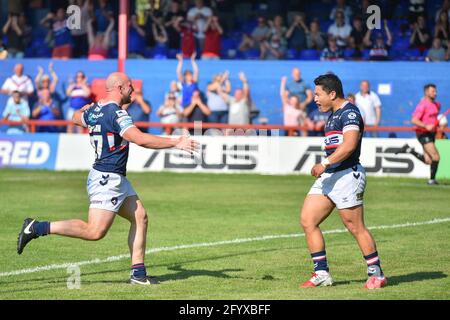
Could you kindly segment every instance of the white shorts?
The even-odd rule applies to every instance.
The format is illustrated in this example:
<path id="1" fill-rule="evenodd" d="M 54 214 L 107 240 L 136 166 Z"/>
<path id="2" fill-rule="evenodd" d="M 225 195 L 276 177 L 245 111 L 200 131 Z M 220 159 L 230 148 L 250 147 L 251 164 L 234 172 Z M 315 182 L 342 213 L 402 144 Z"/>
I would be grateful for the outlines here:
<path id="1" fill-rule="evenodd" d="M 126 198 L 132 196 L 137 195 L 130 182 L 126 177 L 116 173 L 102 172 L 91 168 L 87 181 L 87 190 L 91 208 L 103 209 L 117 213 Z"/>
<path id="2" fill-rule="evenodd" d="M 308 194 L 312 195 L 317 194 L 328 196 L 338 209 L 342 209 L 354 207 L 363 204 L 363 198 L 366 182 L 366 176 L 364 168 L 359 163 L 356 167 L 350 168 L 333 173 L 323 173 L 316 181 L 311 188 Z"/>

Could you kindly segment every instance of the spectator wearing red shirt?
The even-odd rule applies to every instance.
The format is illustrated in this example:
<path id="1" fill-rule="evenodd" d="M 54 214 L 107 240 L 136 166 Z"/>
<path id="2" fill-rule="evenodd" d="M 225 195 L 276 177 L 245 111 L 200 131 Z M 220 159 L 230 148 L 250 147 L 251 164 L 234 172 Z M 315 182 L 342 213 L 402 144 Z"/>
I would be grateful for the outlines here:
<path id="1" fill-rule="evenodd" d="M 435 145 L 436 130 L 439 123 L 438 118 L 441 106 L 441 104 L 435 100 L 437 95 L 436 85 L 432 84 L 428 84 L 424 86 L 424 96 L 417 106 L 412 116 L 412 124 L 416 125 L 416 131 L 417 137 L 423 148 L 424 153 L 420 154 L 407 144 L 406 144 L 398 151 L 395 153 L 410 153 L 425 164 L 430 165 L 430 178 L 427 185 L 434 185 L 438 184 L 435 179 L 440 159 L 439 153 Z"/>
<path id="2" fill-rule="evenodd" d="M 205 43 L 202 55 L 202 59 L 220 59 L 221 41 L 221 36 L 223 33 L 223 29 L 220 24 L 218 17 L 214 15 L 214 16 L 208 18 L 205 27 Z"/>
<path id="3" fill-rule="evenodd" d="M 179 17 L 176 21 L 174 25 L 175 29 L 181 34 L 181 43 L 183 58 L 188 58 L 192 56 L 196 49 L 195 40 L 194 36 L 196 29 L 195 25 L 188 20 L 181 17 Z"/>

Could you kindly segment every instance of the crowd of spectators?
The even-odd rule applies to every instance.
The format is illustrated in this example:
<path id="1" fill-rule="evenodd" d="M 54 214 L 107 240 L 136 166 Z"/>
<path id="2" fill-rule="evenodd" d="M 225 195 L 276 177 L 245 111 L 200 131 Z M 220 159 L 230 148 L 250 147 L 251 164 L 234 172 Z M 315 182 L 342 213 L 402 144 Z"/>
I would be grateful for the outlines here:
<path id="1" fill-rule="evenodd" d="M 243 1 L 239 3 L 228 0 L 130 0 L 128 44 L 129 58 L 175 58 L 179 52 L 187 59 L 194 52 L 203 59 L 287 59 L 324 60 L 413 60 L 442 61 L 450 59 L 449 37 L 450 0 L 433 1 L 434 7 L 426 6 L 426 0 L 358 1 L 333 0 L 285 2 L 289 4 L 278 4 L 279 10 L 270 10 L 270 1 L 251 2 Z M 59 1 L 60 5 L 45 6 L 46 0 L 36 0 L 31 10 L 25 11 L 20 5 L 21 1 L 10 1 L 9 13 L 2 29 L 3 36 L 0 43 L 0 58 L 49 57 L 65 59 L 82 57 L 92 59 L 116 58 L 117 52 L 118 2 L 107 0 L 73 0 Z M 382 7 L 382 22 L 379 29 L 367 29 L 368 8 L 372 3 Z M 80 28 L 69 28 L 66 7 L 73 4 L 79 6 L 81 14 Z M 47 14 L 36 22 L 36 15 L 30 16 L 34 9 L 47 10 Z M 242 9 L 244 4 L 249 4 L 246 11 Z"/>
<path id="2" fill-rule="evenodd" d="M 196 60 L 195 51 L 190 58 L 190 68 L 185 66 L 185 59 L 181 53 L 177 55 L 178 63 L 173 76 L 177 78 L 168 84 L 168 90 L 164 95 L 164 102 L 156 110 L 155 114 L 163 124 L 174 124 L 182 122 L 195 122 L 237 125 L 245 125 L 253 123 L 259 112 L 251 96 L 251 85 L 244 72 L 233 75 L 239 79 L 239 85 L 233 88 L 230 79 L 230 74 L 227 70 L 213 75 L 209 83 L 203 89 L 199 85 L 200 70 Z M 34 81 L 24 73 L 24 66 L 19 63 L 14 66 L 13 74 L 5 80 L 0 90 L 2 94 L 9 96 L 3 112 L 3 119 L 18 122 L 23 122 L 30 119 L 45 120 L 71 119 L 75 111 L 94 101 L 92 89 L 85 72 L 78 71 L 73 78 L 66 79 L 67 86 L 62 95 L 56 89 L 59 79 L 52 63 L 48 65 L 48 75 L 42 66 L 37 67 L 38 71 Z M 296 66 L 291 73 L 291 77 L 283 76 L 280 83 L 280 106 L 279 111 L 283 119 L 283 125 L 291 127 L 303 126 L 303 131 L 295 131 L 295 135 L 308 136 L 322 135 L 329 114 L 320 113 L 316 107 L 311 109 L 313 94 L 309 83 L 302 78 L 301 70 Z M 369 81 L 363 80 L 358 93 L 348 93 L 347 99 L 359 107 L 366 124 L 370 126 L 379 126 L 381 119 L 381 102 L 377 94 L 371 90 Z M 131 103 L 122 107 L 130 114 L 134 122 L 149 122 L 152 111 L 152 104 L 145 98 L 142 87 L 137 87 L 133 94 Z M 36 132 L 58 132 L 79 133 L 83 131 L 78 127 L 70 125 L 66 127 L 50 126 L 37 126 Z M 13 124 L 7 129 L 7 133 L 27 132 L 29 128 L 24 124 Z M 165 133 L 171 133 L 173 127 L 166 127 Z M 67 101 L 67 108 L 61 108 Z"/>

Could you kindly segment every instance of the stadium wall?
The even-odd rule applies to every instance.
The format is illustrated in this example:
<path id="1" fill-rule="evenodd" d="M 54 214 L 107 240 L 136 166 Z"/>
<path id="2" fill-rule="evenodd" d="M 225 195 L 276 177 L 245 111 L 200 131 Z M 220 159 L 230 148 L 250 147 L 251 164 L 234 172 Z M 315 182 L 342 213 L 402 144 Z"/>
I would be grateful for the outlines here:
<path id="1" fill-rule="evenodd" d="M 128 165 L 128 170 L 134 172 L 156 171 L 230 173 L 287 174 L 309 174 L 312 166 L 321 160 L 324 153 L 322 149 L 323 138 L 265 137 L 239 137 L 201 136 L 195 138 L 202 143 L 203 154 L 193 157 L 176 150 L 150 150 L 131 144 Z M 90 144 L 88 135 L 62 134 L 41 134 L 10 135 L 0 134 L 0 168 L 14 167 L 18 168 L 60 170 L 89 170 L 94 162 L 94 153 Z M 421 146 L 416 139 L 364 139 L 361 161 L 369 175 L 378 176 L 392 176 L 428 178 L 430 168 L 409 154 L 394 155 L 395 150 L 407 143 L 419 150 Z M 438 145 L 442 159 L 437 178 L 450 178 L 450 140 L 438 141 Z"/>
<path id="2" fill-rule="evenodd" d="M 279 86 L 281 77 L 285 75 L 290 76 L 292 67 L 300 67 L 305 80 L 313 87 L 313 80 L 317 75 L 331 71 L 340 76 L 344 84 L 345 93 L 358 91 L 360 81 L 366 79 L 370 80 L 373 89 L 379 94 L 383 105 L 382 126 L 410 126 L 410 118 L 413 110 L 423 94 L 422 89 L 426 83 L 433 82 L 438 85 L 438 100 L 443 103 L 443 110 L 449 108 L 450 94 L 450 82 L 448 78 L 450 67 L 450 63 L 400 62 L 328 62 L 306 61 L 245 61 L 235 60 L 203 61 L 198 61 L 200 69 L 200 88 L 204 89 L 215 73 L 229 70 L 232 84 L 234 88 L 239 87 L 238 72 L 243 71 L 247 74 L 251 88 L 251 93 L 257 107 L 261 112 L 259 117 L 267 118 L 270 124 L 282 124 L 282 115 L 279 96 Z M 143 80 L 144 96 L 152 103 L 153 111 L 150 121 L 160 121 L 154 112 L 163 102 L 163 97 L 169 86 L 170 81 L 175 80 L 176 60 L 145 60 L 135 59 L 126 61 L 126 71 L 132 78 Z M 88 75 L 88 82 L 95 78 L 104 78 L 111 72 L 117 70 L 117 60 L 96 61 L 80 60 L 70 60 L 66 61 L 54 60 L 55 69 L 60 79 L 57 90 L 62 97 L 68 84 L 68 78 L 74 76 L 78 70 L 82 70 Z M 0 77 L 1 83 L 12 74 L 14 64 L 20 61 L 24 64 L 26 73 L 34 79 L 39 65 L 46 69 L 51 60 L 45 59 L 28 59 L 24 60 L 1 60 Z M 7 97 L 1 94 L 0 99 L 0 112 L 6 104 Z M 413 133 L 397 133 L 398 137 L 412 137 Z M 185 60 L 184 68 L 191 68 L 189 60 Z M 63 101 L 63 111 L 67 109 L 68 102 Z M 159 129 L 153 129 L 155 133 L 160 133 Z M 387 137 L 388 133 L 382 133 L 382 137 Z"/>

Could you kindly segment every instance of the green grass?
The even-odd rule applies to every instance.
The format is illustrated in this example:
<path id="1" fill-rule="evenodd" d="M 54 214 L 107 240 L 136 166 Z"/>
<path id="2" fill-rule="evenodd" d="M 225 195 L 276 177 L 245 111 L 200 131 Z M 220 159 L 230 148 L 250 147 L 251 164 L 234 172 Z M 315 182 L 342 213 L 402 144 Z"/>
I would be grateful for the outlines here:
<path id="1" fill-rule="evenodd" d="M 67 289 L 68 272 L 63 269 L 0 277 L 0 299 L 450 299 L 450 253 L 449 246 L 450 222 L 410 227 L 373 230 L 385 272 L 389 279 L 389 286 L 372 292 L 362 288 L 366 279 L 364 262 L 356 243 L 348 233 L 325 234 L 329 264 L 336 284 L 332 287 L 301 290 L 297 285 L 309 277 L 312 266 L 304 237 L 296 237 L 159 252 L 147 255 L 148 271 L 161 280 L 160 286 L 138 287 L 125 283 L 129 276 L 129 259 L 81 266 L 81 289 Z M 153 248 L 272 235 L 300 233 L 298 211 L 314 178 L 302 176 L 222 175 L 159 173 L 130 173 L 129 178 L 149 211 L 150 223 L 148 238 L 149 247 Z M 88 205 L 85 185 L 87 172 L 61 172 L 6 170 L 0 171 L 0 215 L 1 221 L 0 244 L 0 273 L 46 265 L 105 258 L 127 253 L 128 222 L 117 217 L 108 235 L 99 242 L 88 242 L 55 236 L 44 237 L 31 242 L 20 257 L 16 252 L 16 238 L 24 217 L 31 216 L 43 220 L 58 220 L 72 218 L 85 219 Z M 401 224 L 450 217 L 450 184 L 428 188 L 423 180 L 391 178 L 369 178 L 365 196 L 366 222 L 369 226 Z M 338 215 L 336 211 L 323 224 L 322 230 L 343 229 Z"/>

